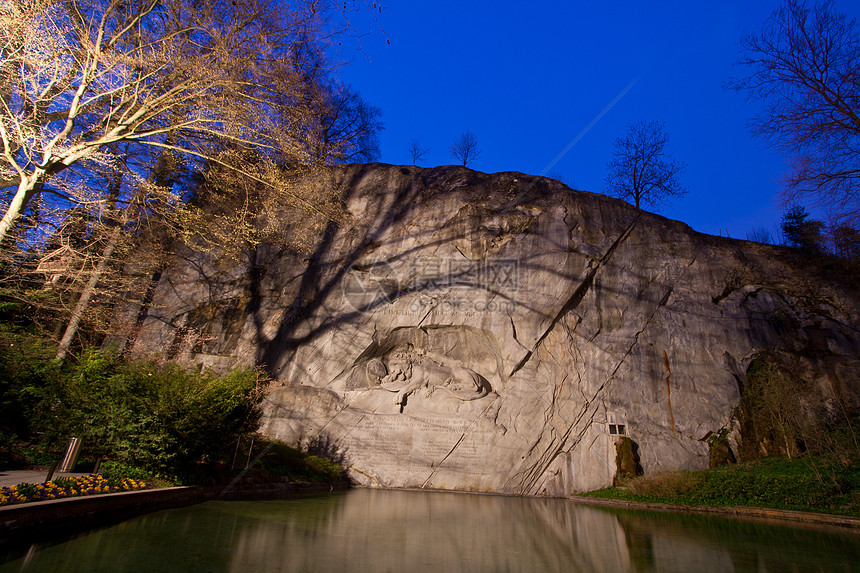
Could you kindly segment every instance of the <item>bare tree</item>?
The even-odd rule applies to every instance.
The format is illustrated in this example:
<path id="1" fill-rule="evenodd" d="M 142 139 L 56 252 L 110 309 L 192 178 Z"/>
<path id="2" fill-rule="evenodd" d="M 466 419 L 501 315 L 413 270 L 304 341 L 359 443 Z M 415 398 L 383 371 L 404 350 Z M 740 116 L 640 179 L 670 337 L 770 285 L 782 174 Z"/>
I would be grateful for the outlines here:
<path id="1" fill-rule="evenodd" d="M 416 165 L 428 152 L 429 154 L 429 149 L 423 148 L 417 138 L 413 138 L 407 147 L 407 150 L 411 157 L 412 161 L 412 165 Z"/>
<path id="2" fill-rule="evenodd" d="M 36 0 L 11 0 L 0 5 L 0 204 L 5 210 L 0 229 L 7 246 L 24 236 L 16 226 L 21 216 L 49 202 L 57 214 L 28 237 L 52 237 L 48 225 L 85 220 L 84 242 L 71 248 L 68 241 L 28 250 L 41 261 L 34 271 L 56 279 L 50 288 L 58 327 L 65 322 L 57 356 L 63 358 L 85 321 L 90 329 L 94 313 L 125 291 L 119 270 L 144 227 L 157 227 L 186 241 L 216 240 L 223 251 L 252 245 L 276 233 L 290 237 L 281 244 L 300 244 L 302 228 L 338 217 L 325 190 L 303 188 L 294 181 L 303 163 L 312 166 L 373 154 L 378 112 L 349 88 L 332 80 L 319 48 L 323 40 L 321 2 L 298 0 L 287 9 L 277 0 L 218 0 L 202 4 L 193 0 Z M 201 209 L 201 201 L 184 205 L 175 179 L 163 177 L 166 160 L 212 185 L 220 185 L 221 211 Z M 260 216 L 268 209 L 280 210 L 291 207 L 304 213 L 290 229 L 275 229 Z M 316 52 L 316 76 L 293 73 L 296 54 Z M 319 132 L 307 128 L 324 122 L 325 160 L 317 161 Z M 62 215 L 70 207 L 77 209 L 84 219 Z M 261 200 L 261 187 L 274 191 Z M 10 248 L 9 257 L 24 252 Z"/>
<path id="3" fill-rule="evenodd" d="M 116 302 L 140 298 L 143 293 L 133 287 L 136 272 L 146 272 L 160 265 L 164 251 L 164 233 L 157 240 L 147 240 L 147 248 L 140 248 L 141 241 L 170 219 L 162 214 L 153 217 L 152 210 L 162 210 L 172 202 L 170 188 L 177 166 L 171 151 L 124 143 L 108 146 L 117 159 L 109 165 L 96 166 L 87 170 L 77 183 L 104 190 L 104 200 L 72 207 L 44 208 L 46 196 L 37 196 L 21 220 L 13 229 L 0 255 L 0 288 L 6 296 L 32 309 L 34 318 L 46 332 L 53 330 L 53 338 L 58 341 L 57 359 L 63 359 L 75 341 L 96 342 L 107 330 L 111 309 Z M 131 266 L 125 264 L 132 250 L 135 256 Z M 142 173 L 151 174 L 144 179 Z"/>
<path id="4" fill-rule="evenodd" d="M 571 188 L 575 188 L 575 182 L 568 178 L 569 177 L 560 171 L 556 170 L 545 174 L 544 176 L 549 178 L 558 181 Z"/>
<path id="5" fill-rule="evenodd" d="M 360 162 L 365 163 L 377 160 L 380 154 L 378 134 L 384 127 L 380 120 L 381 110 L 375 106 L 369 104 L 350 86 L 333 81 L 330 85 L 323 86 L 310 113 L 304 112 L 304 129 L 303 137 L 307 140 L 308 151 L 313 161 L 325 165 L 339 163 Z"/>
<path id="6" fill-rule="evenodd" d="M 471 131 L 467 130 L 456 139 L 449 148 L 450 155 L 465 167 L 469 167 L 472 163 L 480 157 L 481 153 L 475 134 Z"/>
<path id="7" fill-rule="evenodd" d="M 628 125 L 627 133 L 613 142 L 613 159 L 607 165 L 608 174 L 605 180 L 609 194 L 633 202 L 638 209 L 642 205 L 656 206 L 673 197 L 680 197 L 686 194 L 686 190 L 679 181 L 679 176 L 687 169 L 685 164 L 669 157 L 665 150 L 669 137 L 661 123 L 654 121 L 641 121 Z"/>
<path id="8" fill-rule="evenodd" d="M 0 189 L 7 189 L 0 229 L 0 241 L 5 237 L 33 198 L 48 191 L 75 205 L 104 199 L 66 180 L 70 165 L 107 164 L 116 159 L 104 151 L 108 145 L 122 141 L 164 148 L 217 163 L 219 149 L 225 141 L 240 147 L 253 147 L 264 152 L 283 145 L 272 132 L 271 106 L 275 105 L 271 70 L 285 60 L 291 46 L 322 36 L 318 2 L 301 0 L 286 8 L 276 0 L 215 0 L 203 3 L 192 0 L 8 0 L 0 11 L 0 134 Z"/>
<path id="9" fill-rule="evenodd" d="M 766 244 L 774 244 L 773 234 L 767 227 L 754 227 L 752 231 L 746 234 L 746 239 L 750 241 Z"/>
<path id="10" fill-rule="evenodd" d="M 85 246 L 86 251 L 79 254 L 81 268 L 74 278 L 81 288 L 59 341 L 56 360 L 64 360 L 93 301 L 98 299 L 100 308 L 111 308 L 118 299 L 133 296 L 129 289 L 130 273 L 123 271 L 123 264 L 129 252 L 140 239 L 140 226 L 157 218 L 146 214 L 148 210 L 160 208 L 153 203 L 169 201 L 171 182 L 176 168 L 175 155 L 168 149 L 161 149 L 151 154 L 149 149 L 134 150 L 129 142 L 123 142 L 118 149 L 111 150 L 123 161 L 112 164 L 110 169 L 90 171 L 90 176 L 99 178 L 96 182 L 107 189 L 106 203 L 94 211 L 89 231 L 92 237 Z M 151 243 L 146 250 L 136 249 L 135 264 L 137 268 L 156 267 L 164 248 L 154 248 Z M 168 218 L 158 217 L 159 223 L 164 224 Z M 142 171 L 148 173 L 144 179 L 141 175 Z"/>
<path id="11" fill-rule="evenodd" d="M 743 36 L 742 43 L 745 52 L 740 62 L 748 71 L 748 75 L 728 82 L 731 87 L 746 92 L 749 97 L 764 102 L 763 112 L 752 122 L 753 131 L 790 157 L 790 172 L 784 177 L 785 188 L 783 196 L 786 205 L 806 198 L 830 210 L 835 218 L 853 224 L 860 222 L 860 42 L 854 20 L 836 11 L 832 1 L 827 0 L 809 9 L 803 0 L 787 0 L 765 23 L 760 33 Z"/>
<path id="12" fill-rule="evenodd" d="M 286 138 L 281 147 L 292 151 L 301 161 L 317 165 L 329 165 L 352 162 L 370 162 L 378 159 L 380 152 L 378 133 L 385 128 L 380 120 L 381 110 L 365 101 L 352 87 L 337 80 L 333 75 L 325 53 L 326 44 L 319 41 L 304 41 L 291 47 L 286 63 L 273 72 L 277 106 L 272 114 L 279 133 Z"/>
<path id="13" fill-rule="evenodd" d="M 844 224 L 838 224 L 830 227 L 829 232 L 832 247 L 834 254 L 845 259 L 853 261 L 860 261 L 860 233 L 857 229 Z"/>

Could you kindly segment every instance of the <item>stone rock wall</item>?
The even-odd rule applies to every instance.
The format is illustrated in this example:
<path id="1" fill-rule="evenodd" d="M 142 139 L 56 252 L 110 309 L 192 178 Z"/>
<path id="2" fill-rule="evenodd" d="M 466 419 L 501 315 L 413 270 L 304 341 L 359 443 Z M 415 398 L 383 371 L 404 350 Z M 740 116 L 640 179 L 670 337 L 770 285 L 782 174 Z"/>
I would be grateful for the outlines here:
<path id="1" fill-rule="evenodd" d="M 164 270 L 147 309 L 126 308 L 127 315 L 142 317 L 130 340 L 134 354 L 157 354 L 216 368 L 265 364 L 277 379 L 266 396 L 263 433 L 293 443 L 322 436 L 339 446 L 354 481 L 371 486 L 428 488 L 561 496 L 610 485 L 616 472 L 614 444 L 621 433 L 635 440 L 644 473 L 708 467 L 708 437 L 731 424 L 749 362 L 761 351 L 770 350 L 801 356 L 807 377 L 834 397 L 857 396 L 860 347 L 857 293 L 798 267 L 787 249 L 699 234 L 681 223 L 644 212 L 616 199 L 569 189 L 556 181 L 515 173 L 487 175 L 456 167 L 426 169 L 380 165 L 339 167 L 331 181 L 342 193 L 353 222 L 322 232 L 313 254 L 298 254 L 276 245 L 261 246 L 239 262 L 188 252 Z"/>

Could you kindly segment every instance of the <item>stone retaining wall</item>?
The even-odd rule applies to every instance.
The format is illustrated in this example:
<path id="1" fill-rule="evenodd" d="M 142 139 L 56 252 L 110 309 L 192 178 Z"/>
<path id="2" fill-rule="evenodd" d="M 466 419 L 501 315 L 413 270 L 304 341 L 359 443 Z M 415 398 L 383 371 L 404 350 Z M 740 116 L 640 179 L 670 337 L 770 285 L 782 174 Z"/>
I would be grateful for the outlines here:
<path id="1" fill-rule="evenodd" d="M 37 533 L 43 539 L 48 536 L 83 531 L 92 527 L 118 522 L 143 514 L 161 510 L 187 506 L 215 499 L 270 499 L 293 494 L 330 491 L 336 488 L 343 489 L 348 483 L 334 484 L 289 483 L 242 485 L 226 489 L 222 486 L 214 487 L 186 486 L 59 499 L 40 502 L 11 505 L 0 508 L 0 545 L 12 543 Z"/>

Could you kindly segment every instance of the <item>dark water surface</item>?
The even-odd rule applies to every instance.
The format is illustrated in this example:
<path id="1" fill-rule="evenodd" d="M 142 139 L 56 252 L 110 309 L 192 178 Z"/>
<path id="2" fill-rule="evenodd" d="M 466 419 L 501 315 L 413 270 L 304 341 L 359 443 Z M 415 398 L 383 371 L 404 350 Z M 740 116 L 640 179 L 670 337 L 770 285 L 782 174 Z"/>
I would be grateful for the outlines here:
<path id="1" fill-rule="evenodd" d="M 255 502 L 219 501 L 146 515 L 62 541 L 22 547 L 17 555 L 0 555 L 0 572 L 14 571 L 149 572 L 432 572 L 483 571 L 598 572 L 669 571 L 698 573 L 740 571 L 773 572 L 817 572 L 860 571 L 860 535 L 744 522 L 728 519 L 599 509 L 564 500 L 359 489 L 322 496 Z"/>

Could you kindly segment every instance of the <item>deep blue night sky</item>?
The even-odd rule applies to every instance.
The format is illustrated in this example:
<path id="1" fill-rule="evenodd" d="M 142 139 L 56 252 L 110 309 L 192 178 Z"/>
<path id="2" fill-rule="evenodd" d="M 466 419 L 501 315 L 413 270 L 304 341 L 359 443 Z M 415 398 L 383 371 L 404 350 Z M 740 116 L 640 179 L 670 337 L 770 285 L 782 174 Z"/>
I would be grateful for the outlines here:
<path id="1" fill-rule="evenodd" d="M 683 180 L 690 194 L 656 211 L 707 233 L 743 238 L 757 226 L 776 232 L 783 207 L 777 201 L 785 159 L 749 133 L 747 122 L 758 107 L 742 94 L 723 88 L 727 79 L 744 71 L 736 66 L 742 33 L 758 31 L 779 3 L 775 1 L 673 2 L 586 2 L 441 0 L 433 2 L 389 2 L 380 13 L 353 14 L 350 21 L 360 37 L 345 40 L 338 50 L 347 63 L 340 71 L 341 78 L 382 110 L 386 128 L 381 135 L 381 161 L 396 164 L 412 163 L 406 146 L 414 138 L 431 151 L 418 165 L 431 166 L 455 163 L 447 151 L 453 139 L 468 129 L 476 134 L 483 154 L 472 167 L 483 172 L 513 171 L 558 176 L 572 188 L 602 193 L 613 139 L 621 135 L 630 121 L 661 120 L 670 136 L 669 153 L 689 165 Z M 553 167 L 548 166 L 632 81 L 634 85 Z M 860 17 L 860 5 L 843 0 L 835 4 L 840 11 Z"/>

